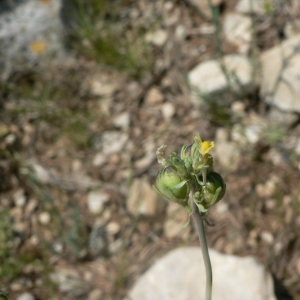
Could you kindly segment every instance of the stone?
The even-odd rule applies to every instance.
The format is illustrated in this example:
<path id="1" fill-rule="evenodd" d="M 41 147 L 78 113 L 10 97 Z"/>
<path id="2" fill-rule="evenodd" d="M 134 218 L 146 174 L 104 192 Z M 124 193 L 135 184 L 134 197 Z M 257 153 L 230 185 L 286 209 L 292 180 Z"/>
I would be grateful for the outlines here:
<path id="1" fill-rule="evenodd" d="M 14 202 L 17 207 L 24 207 L 26 203 L 26 197 L 23 189 L 18 189 L 15 193 L 14 191 L 13 198 Z"/>
<path id="2" fill-rule="evenodd" d="M 167 209 L 166 215 L 166 219 L 164 223 L 164 234 L 167 238 L 182 237 L 186 235 L 189 231 L 189 227 L 185 228 L 184 227 L 188 220 L 188 215 L 186 211 L 179 205 L 177 205 L 173 203 L 169 203 Z"/>
<path id="3" fill-rule="evenodd" d="M 143 179 L 135 178 L 130 188 L 129 195 L 128 199 L 126 203 L 128 211 L 133 215 L 136 216 L 142 215 L 147 216 L 154 216 L 158 209 L 159 204 L 158 201 L 159 201 L 157 193 L 151 186 L 146 178 L 141 178 Z"/>
<path id="4" fill-rule="evenodd" d="M 284 111 L 300 113 L 300 34 L 297 35 L 262 53 L 260 58 L 261 64 L 261 89 L 260 91 L 262 99 L 267 103 Z"/>
<path id="5" fill-rule="evenodd" d="M 275 124 L 276 125 L 277 125 L 284 129 L 294 124 L 298 120 L 298 116 L 296 113 L 292 112 L 281 111 L 275 107 L 271 107 L 268 113 L 268 120 L 272 125 L 273 128 Z"/>
<path id="6" fill-rule="evenodd" d="M 114 235 L 118 233 L 119 233 L 120 229 L 121 229 L 121 225 L 119 223 L 112 221 L 111 222 L 107 224 L 106 229 L 108 234 L 110 235 Z"/>
<path id="7" fill-rule="evenodd" d="M 118 86 L 116 83 L 97 77 L 98 78 L 94 78 L 90 79 L 90 92 L 93 94 L 91 95 L 102 97 L 106 97 L 110 96 L 117 90 Z"/>
<path id="8" fill-rule="evenodd" d="M 91 232 L 89 236 L 89 251 L 93 256 L 97 256 L 103 254 L 107 252 L 107 233 L 106 229 L 102 226 L 96 223 L 95 223 L 92 228 Z"/>
<path id="9" fill-rule="evenodd" d="M 50 276 L 51 281 L 58 285 L 60 292 L 68 294 L 74 296 L 78 296 L 82 295 L 86 292 L 88 288 L 81 278 L 78 271 L 74 269 L 70 268 L 62 267 L 57 267 L 53 273 Z"/>
<path id="10" fill-rule="evenodd" d="M 158 88 L 151 88 L 146 95 L 145 99 L 145 103 L 149 105 L 158 104 L 162 102 L 164 98 L 163 94 L 161 92 Z"/>
<path id="11" fill-rule="evenodd" d="M 166 300 L 205 300 L 205 273 L 201 250 L 197 247 L 183 247 L 171 251 L 161 258 L 143 275 L 136 282 L 130 292 L 127 299 L 136 300 L 151 300 L 155 299 Z M 214 300 L 276 300 L 273 290 L 273 284 L 271 274 L 259 263 L 252 257 L 240 257 L 222 254 L 214 250 L 210 250 L 214 281 L 212 294 Z"/>
<path id="12" fill-rule="evenodd" d="M 93 161 L 93 166 L 98 167 L 104 165 L 107 160 L 107 156 L 102 153 L 103 152 L 99 152 L 95 154 Z"/>
<path id="13" fill-rule="evenodd" d="M 216 133 L 216 137 L 215 141 L 216 145 L 214 149 L 214 156 L 217 163 L 217 164 L 220 163 L 220 165 L 226 168 L 228 168 L 232 170 L 238 167 L 239 157 L 239 147 L 233 142 L 229 141 L 229 133 L 227 130 L 223 128 L 219 128 Z"/>
<path id="14" fill-rule="evenodd" d="M 249 51 L 250 46 L 252 38 L 251 27 L 251 18 L 237 13 L 227 13 L 224 20 L 223 28 L 225 37 L 227 41 L 233 44 L 238 47 L 238 52 L 245 54 Z"/>
<path id="15" fill-rule="evenodd" d="M 103 292 L 99 289 L 95 289 L 91 291 L 88 296 L 87 300 L 98 300 L 102 299 Z"/>
<path id="16" fill-rule="evenodd" d="M 257 184 L 255 188 L 255 190 L 258 196 L 261 198 L 265 197 L 266 198 L 273 196 L 277 188 L 280 181 L 280 178 L 275 175 L 272 175 L 271 177 L 266 180 L 266 182 Z"/>
<path id="17" fill-rule="evenodd" d="M 202 62 L 189 72 L 188 77 L 189 82 L 191 86 L 201 93 L 205 94 L 220 93 L 227 89 L 228 89 L 228 82 L 220 66 L 220 62 L 217 60 L 207 60 L 209 61 Z M 237 90 L 241 87 L 246 88 L 251 86 L 252 80 L 252 69 L 251 64 L 249 60 L 246 56 L 234 54 L 224 56 L 224 64 L 226 68 L 228 73 L 235 75 L 231 76 L 230 83 L 233 89 Z M 237 78 L 239 82 L 237 85 L 235 78 Z"/>
<path id="18" fill-rule="evenodd" d="M 128 135 L 122 132 L 114 131 L 105 131 L 100 135 L 95 137 L 93 141 L 94 146 L 96 150 L 101 150 L 104 155 L 109 155 L 111 154 L 120 152 L 125 146 L 128 140 Z"/>
<path id="19" fill-rule="evenodd" d="M 89 211 L 94 214 L 98 214 L 98 213 L 102 212 L 104 205 L 109 199 L 109 195 L 106 193 L 100 190 L 96 191 L 90 191 L 87 197 L 87 203 Z"/>
<path id="20" fill-rule="evenodd" d="M 287 38 L 293 37 L 294 36 L 300 33 L 300 20 L 293 20 L 295 19 L 288 21 L 287 22 L 284 28 L 284 33 Z"/>
<path id="21" fill-rule="evenodd" d="M 270 3 L 269 9 L 265 4 L 267 1 L 263 0 L 241 0 L 237 3 L 236 7 L 236 11 L 240 13 L 247 14 L 256 13 L 254 14 L 262 15 L 266 14 L 270 11 L 267 10 L 273 9 L 273 4 L 274 4 L 276 0 L 268 0 L 268 3 Z"/>
<path id="22" fill-rule="evenodd" d="M 130 122 L 130 114 L 128 112 L 124 112 L 114 118 L 113 123 L 115 126 L 124 130 L 127 130 L 129 128 Z"/>
<path id="23" fill-rule="evenodd" d="M 171 119 L 174 116 L 175 112 L 175 108 L 173 104 L 168 102 L 169 103 L 164 103 L 161 107 L 162 112 L 163 116 L 166 121 Z"/>
<path id="24" fill-rule="evenodd" d="M 247 118 L 243 118 L 243 122 L 237 123 L 234 125 L 231 132 L 232 140 L 238 143 L 246 146 L 250 144 L 256 144 L 263 136 L 264 132 L 266 129 L 266 123 L 265 119 L 264 119 L 255 113 L 253 112 L 247 115 Z"/>
<path id="25" fill-rule="evenodd" d="M 42 225 L 46 225 L 49 224 L 49 223 L 51 219 L 51 214 L 50 216 L 49 212 L 45 212 L 47 211 L 40 213 L 38 217 L 39 221 Z"/>
<path id="26" fill-rule="evenodd" d="M 35 300 L 35 297 L 30 293 L 24 292 L 26 293 L 23 293 L 16 298 L 16 300 Z"/>
<path id="27" fill-rule="evenodd" d="M 9 64 L 17 63 L 13 60 L 21 61 L 23 58 L 27 61 L 32 61 L 41 55 L 49 53 L 56 54 L 55 57 L 67 58 L 71 55 L 66 56 L 62 41 L 63 31 L 63 25 L 60 18 L 60 11 L 62 4 L 62 0 L 43 1 L 27 0 L 25 1 L 9 2 L 7 9 L 1 9 L 2 4 L 0 4 L 0 51 L 2 55 L 0 59 L 0 63 Z"/>
<path id="28" fill-rule="evenodd" d="M 152 138 L 149 138 L 143 142 L 143 146 L 145 155 L 141 158 L 135 161 L 134 164 L 134 168 L 139 171 L 147 169 L 156 159 L 156 147 L 154 142 Z"/>
<path id="29" fill-rule="evenodd" d="M 208 18 L 211 19 L 212 17 L 212 12 L 209 3 L 209 1 L 205 0 L 188 0 L 188 2 L 189 2 L 195 7 L 203 14 Z M 213 6 L 218 6 L 224 1 L 222 0 L 213 0 L 211 1 Z"/>
<path id="30" fill-rule="evenodd" d="M 156 46 L 161 47 L 166 43 L 168 36 L 167 31 L 162 29 L 160 29 L 154 32 L 150 32 L 146 34 L 145 40 L 150 43 L 151 43 Z"/>

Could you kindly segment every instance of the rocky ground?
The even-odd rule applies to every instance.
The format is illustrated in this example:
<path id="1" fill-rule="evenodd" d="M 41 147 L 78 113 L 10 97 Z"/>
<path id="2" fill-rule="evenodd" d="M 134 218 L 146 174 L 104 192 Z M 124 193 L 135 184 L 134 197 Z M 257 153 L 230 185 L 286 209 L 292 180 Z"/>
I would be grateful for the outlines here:
<path id="1" fill-rule="evenodd" d="M 112 4 L 97 15 L 99 22 L 88 28 L 83 21 L 72 27 L 67 0 L 59 12 L 64 21 L 63 45 L 48 47 L 47 35 L 37 35 L 24 51 L 29 51 L 22 59 L 20 54 L 3 56 L 0 89 L 1 108 L 0 134 L 1 138 L 0 151 L 0 289 L 10 293 L 11 299 L 25 300 L 34 299 L 123 299 L 134 282 L 159 257 L 171 249 L 183 245 L 198 245 L 197 235 L 192 227 L 182 228 L 189 218 L 180 208 L 161 199 L 151 187 L 160 168 L 154 155 L 158 146 L 166 143 L 168 152 L 180 151 L 182 145 L 191 143 L 194 135 L 199 134 L 205 139 L 215 141 L 214 157 L 216 171 L 222 174 L 227 184 L 227 191 L 223 200 L 209 212 L 208 220 L 217 225 L 207 228 L 208 246 L 225 254 L 255 257 L 274 275 L 278 299 L 300 299 L 300 216 L 299 162 L 300 152 L 300 94 L 299 87 L 300 53 L 300 6 L 297 0 L 283 1 L 253 1 L 253 7 L 243 0 L 211 1 L 221 14 L 213 13 L 206 1 L 151 1 L 126 1 L 115 9 Z M 101 33 L 120 48 L 103 43 Z M 55 5 L 58 1 L 40 1 L 40 5 Z"/>

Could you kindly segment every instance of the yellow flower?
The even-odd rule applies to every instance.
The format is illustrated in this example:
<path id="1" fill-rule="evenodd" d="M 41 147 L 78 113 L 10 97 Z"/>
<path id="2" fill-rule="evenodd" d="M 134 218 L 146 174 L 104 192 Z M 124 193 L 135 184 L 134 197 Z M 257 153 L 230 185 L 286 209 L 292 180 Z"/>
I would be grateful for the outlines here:
<path id="1" fill-rule="evenodd" d="M 201 145 L 201 149 L 200 151 L 202 155 L 204 155 L 208 153 L 209 153 L 209 152 L 214 146 L 215 145 L 214 142 L 204 141 L 203 141 Z"/>
<path id="2" fill-rule="evenodd" d="M 205 154 L 209 153 L 209 152 L 214 146 L 215 145 L 214 142 L 206 141 L 202 141 L 200 137 L 201 136 L 195 136 L 194 139 L 195 143 L 198 145 L 198 149 L 199 149 L 201 155 L 205 155 Z"/>

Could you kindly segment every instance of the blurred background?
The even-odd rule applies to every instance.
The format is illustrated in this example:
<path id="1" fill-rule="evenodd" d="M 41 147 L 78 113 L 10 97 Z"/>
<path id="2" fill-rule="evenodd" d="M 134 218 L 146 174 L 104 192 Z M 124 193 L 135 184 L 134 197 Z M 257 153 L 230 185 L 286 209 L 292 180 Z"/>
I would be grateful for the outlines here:
<path id="1" fill-rule="evenodd" d="M 208 246 L 223 253 L 241 256 L 252 255 L 272 273 L 276 281 L 275 288 L 279 299 L 300 299 L 300 187 L 299 183 L 300 131 L 300 4 L 298 0 L 73 0 L 0 0 L 0 285 L 0 289 L 10 293 L 10 298 L 21 300 L 72 299 L 122 299 L 135 281 L 159 257 L 171 249 L 184 245 L 198 245 L 197 235 L 192 227 L 183 228 L 189 217 L 178 205 L 166 203 L 152 188 L 159 167 L 155 154 L 157 147 L 166 143 L 168 153 L 180 150 L 182 145 L 192 143 L 194 135 L 200 134 L 203 139 L 215 141 L 214 157 L 216 171 L 222 174 L 227 184 L 227 191 L 223 200 L 209 212 L 208 220 L 217 226 L 207 228 Z"/>

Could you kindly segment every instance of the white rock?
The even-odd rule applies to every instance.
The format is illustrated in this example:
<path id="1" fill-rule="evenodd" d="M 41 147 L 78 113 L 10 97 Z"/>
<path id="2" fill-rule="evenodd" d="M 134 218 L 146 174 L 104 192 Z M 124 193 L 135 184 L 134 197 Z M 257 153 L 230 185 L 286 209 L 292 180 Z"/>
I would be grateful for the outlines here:
<path id="1" fill-rule="evenodd" d="M 246 137 L 251 144 L 254 144 L 258 142 L 260 138 L 260 135 L 262 130 L 261 126 L 257 125 L 250 125 L 245 128 L 245 133 Z"/>
<path id="2" fill-rule="evenodd" d="M 90 90 L 92 94 L 96 96 L 107 97 L 111 95 L 115 92 L 118 87 L 119 86 L 115 83 L 107 80 L 104 80 L 100 78 L 92 78 L 94 79 L 89 79 L 91 80 L 90 85 Z"/>
<path id="3" fill-rule="evenodd" d="M 95 289 L 91 291 L 88 296 L 87 300 L 98 300 L 102 299 L 103 292 L 99 289 Z"/>
<path id="4" fill-rule="evenodd" d="M 261 15 L 268 13 L 267 12 L 266 8 L 265 10 L 265 5 L 264 5 L 266 1 L 264 0 L 241 0 L 237 3 L 236 7 L 236 11 L 240 13 L 250 14 L 251 12 Z M 275 2 L 275 0 L 271 0 L 267 2 Z"/>
<path id="5" fill-rule="evenodd" d="M 187 0 L 193 5 L 202 13 L 208 18 L 211 18 L 212 16 L 211 7 L 210 9 L 209 1 L 205 0 Z M 211 3 L 212 1 L 213 6 L 217 6 L 219 5 L 224 1 L 222 0 L 212 0 Z"/>
<path id="6" fill-rule="evenodd" d="M 189 231 L 189 227 L 185 228 L 183 228 L 186 223 L 188 220 L 188 215 L 186 211 L 179 205 L 177 205 L 173 203 L 168 204 L 166 220 L 164 224 L 164 233 L 167 238 L 182 237 L 188 233 Z"/>
<path id="7" fill-rule="evenodd" d="M 175 112 L 175 108 L 173 104 L 168 102 L 166 103 L 164 103 L 161 107 L 162 113 L 165 120 L 169 120 L 174 116 Z"/>
<path id="8" fill-rule="evenodd" d="M 53 242 L 52 247 L 55 252 L 59 254 L 62 254 L 64 248 L 62 243 L 60 242 Z"/>
<path id="9" fill-rule="evenodd" d="M 106 252 L 107 246 L 107 233 L 105 228 L 100 225 L 100 226 L 96 223 L 95 223 L 89 236 L 89 251 L 92 255 L 97 256 L 102 254 Z"/>
<path id="10" fill-rule="evenodd" d="M 105 155 L 101 152 L 98 152 L 94 157 L 93 162 L 93 166 L 98 167 L 103 165 L 107 160 L 107 155 Z"/>
<path id="11" fill-rule="evenodd" d="M 227 13 L 225 17 L 224 22 L 223 28 L 225 37 L 229 42 L 237 46 L 240 53 L 247 53 L 250 47 L 251 42 L 252 38 L 251 29 L 251 18 L 237 13 Z"/>
<path id="12" fill-rule="evenodd" d="M 300 112 L 300 38 L 300 34 L 287 40 L 279 45 L 268 50 L 261 54 L 261 67 L 262 71 L 261 86 L 261 96 L 266 103 L 273 105 L 284 111 L 290 111 Z"/>
<path id="13" fill-rule="evenodd" d="M 39 218 L 39 222 L 44 225 L 50 224 L 49 223 L 51 219 L 51 217 L 49 213 L 45 211 L 45 212 L 40 213 L 38 217 Z"/>
<path id="14" fill-rule="evenodd" d="M 203 261 L 200 248 L 196 247 L 186 247 L 173 250 L 160 259 L 143 275 L 137 281 L 129 293 L 128 299 L 135 300 L 151 300 L 155 299 L 164 300 L 200 300 L 205 299 L 205 273 Z M 212 295 L 214 300 L 275 300 L 272 278 L 265 268 L 252 257 L 239 257 L 221 254 L 213 250 L 210 250 L 212 265 L 214 282 Z"/>
<path id="15" fill-rule="evenodd" d="M 102 151 L 104 155 L 109 155 L 111 154 L 120 152 L 125 146 L 125 145 L 128 140 L 128 135 L 122 132 L 114 131 L 106 131 L 100 136 L 95 138 L 94 143 L 95 148 Z"/>
<path id="16" fill-rule="evenodd" d="M 28 292 L 24 293 L 23 293 L 16 298 L 16 300 L 35 300 L 35 297 L 30 293 L 26 293 Z"/>
<path id="17" fill-rule="evenodd" d="M 258 184 L 255 189 L 255 190 L 259 197 L 265 197 L 267 198 L 273 196 L 280 181 L 280 178 L 275 175 L 274 175 L 269 178 L 268 178 L 266 182 Z"/>
<path id="18" fill-rule="evenodd" d="M 141 215 L 150 216 L 154 216 L 157 211 L 159 205 L 158 201 L 159 201 L 157 193 L 151 186 L 148 181 L 149 180 L 142 178 L 144 179 L 135 179 L 132 184 L 130 188 L 129 197 L 126 204 L 129 211 L 132 215 L 136 216 Z"/>
<path id="19" fill-rule="evenodd" d="M 273 235 L 269 232 L 268 231 L 264 231 L 261 233 L 261 237 L 263 241 L 270 245 L 272 245 L 274 243 L 274 239 Z"/>
<path id="20" fill-rule="evenodd" d="M 150 32 L 147 34 L 145 38 L 147 42 L 149 42 L 159 47 L 163 46 L 166 42 L 168 37 L 168 35 L 166 31 L 162 29 L 160 29 L 154 32 Z"/>
<path id="21" fill-rule="evenodd" d="M 107 232 L 109 235 L 113 235 L 117 234 L 120 230 L 121 229 L 121 225 L 119 223 L 112 221 L 111 222 L 107 224 L 106 228 Z"/>
<path id="22" fill-rule="evenodd" d="M 145 155 L 134 163 L 134 168 L 139 170 L 148 168 L 153 162 L 156 158 L 156 147 L 154 142 L 152 138 L 149 138 L 143 142 L 143 146 L 145 154 Z"/>
<path id="23" fill-rule="evenodd" d="M 299 20 L 291 19 L 293 20 L 288 21 L 284 28 L 284 30 L 285 36 L 289 38 L 296 35 L 300 33 L 300 20 Z"/>
<path id="24" fill-rule="evenodd" d="M 95 214 L 100 213 L 103 209 L 104 204 L 109 200 L 109 195 L 105 193 L 102 191 L 92 191 L 88 194 L 87 199 L 87 204 L 90 212 Z"/>
<path id="25" fill-rule="evenodd" d="M 8 3 L 13 9 L 7 12 L 1 13 L 0 18 L 0 51 L 6 54 L 2 56 L 8 60 L 20 57 L 29 59 L 33 59 L 37 55 L 42 54 L 43 50 L 52 51 L 58 50 L 62 51 L 63 48 L 59 40 L 62 35 L 63 28 L 60 16 L 62 0 L 43 1 L 27 0 L 20 3 Z M 41 47 L 35 48 L 31 46 L 36 42 L 40 43 Z"/>
<path id="26" fill-rule="evenodd" d="M 129 128 L 130 120 L 130 114 L 127 112 L 123 112 L 115 118 L 114 117 L 113 124 L 117 127 L 124 129 L 122 130 L 127 130 Z"/>
<path id="27" fill-rule="evenodd" d="M 87 288 L 85 284 L 81 278 L 80 277 L 79 273 L 74 269 L 61 267 L 57 267 L 53 273 L 49 275 L 51 280 L 52 281 L 58 285 L 60 291 L 64 293 L 67 293 L 73 295 L 81 295 L 85 292 Z"/>
<path id="28" fill-rule="evenodd" d="M 217 60 L 210 60 L 201 63 L 189 72 L 188 77 L 190 84 L 195 88 L 201 93 L 208 94 L 212 93 L 221 92 L 228 88 L 228 83 L 224 74 L 221 69 L 220 64 Z M 235 89 L 239 88 L 235 81 L 234 77 L 237 77 L 242 87 L 246 88 L 251 85 L 252 79 L 251 65 L 249 60 L 246 56 L 233 54 L 224 57 L 224 62 L 225 66 L 229 73 L 234 74 L 231 78 L 231 86 Z"/>
<path id="29" fill-rule="evenodd" d="M 231 106 L 231 110 L 233 114 L 239 117 L 245 116 L 245 103 L 241 101 L 236 101 L 234 102 L 233 102 Z"/>
<path id="30" fill-rule="evenodd" d="M 13 198 L 15 205 L 19 207 L 23 207 L 26 203 L 26 198 L 24 192 L 24 190 L 22 189 L 17 190 L 13 195 Z"/>
<path id="31" fill-rule="evenodd" d="M 164 98 L 164 97 L 160 90 L 156 88 L 151 88 L 148 92 L 145 98 L 145 103 L 150 104 L 157 104 L 162 102 Z"/>
<path id="32" fill-rule="evenodd" d="M 258 142 L 263 135 L 264 131 L 266 127 L 266 123 L 265 120 L 258 115 L 254 113 L 250 114 L 243 120 L 244 124 L 240 123 L 236 123 L 233 127 L 231 133 L 232 139 L 237 142 L 243 145 L 254 144 Z"/>
<path id="33" fill-rule="evenodd" d="M 216 142 L 216 146 L 214 149 L 214 151 L 216 162 L 226 168 L 230 168 L 232 170 L 239 166 L 238 165 L 239 159 L 238 161 L 239 153 L 239 149 L 237 145 L 233 142 L 232 142 L 227 139 L 223 140 L 223 136 L 220 137 L 221 133 L 217 134 Z M 218 131 L 223 129 L 219 128 Z"/>
<path id="34" fill-rule="evenodd" d="M 277 107 L 272 107 L 269 111 L 268 115 L 268 119 L 269 123 L 280 126 L 283 129 L 293 124 L 297 121 L 298 117 L 298 116 L 296 113 L 292 112 L 288 112 L 282 111 L 276 108 Z"/>

